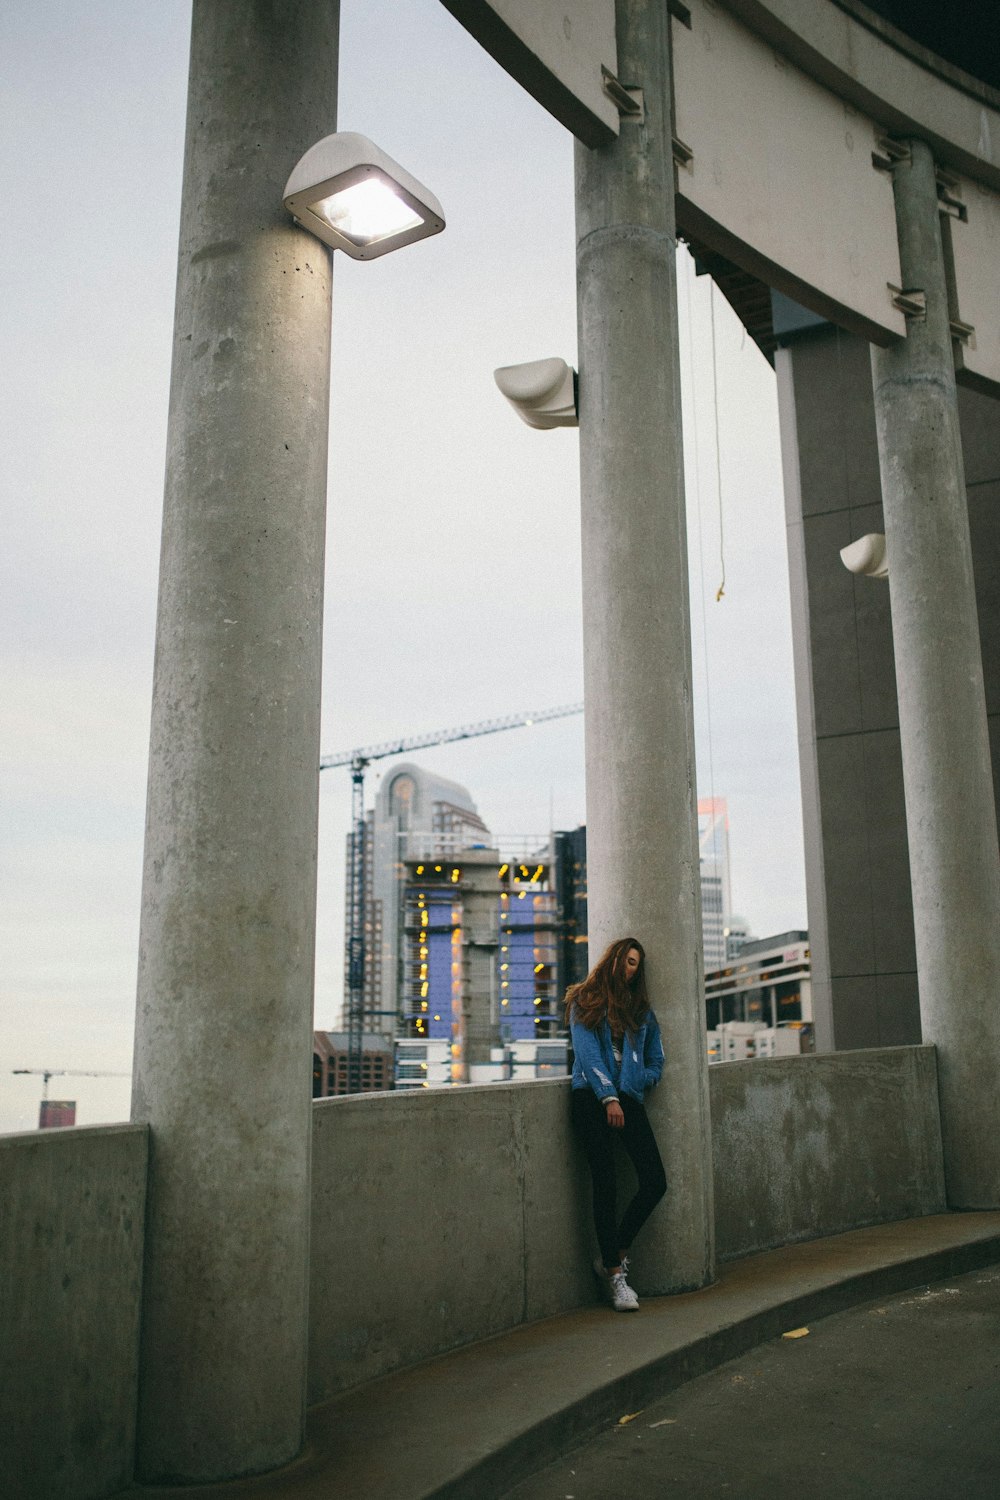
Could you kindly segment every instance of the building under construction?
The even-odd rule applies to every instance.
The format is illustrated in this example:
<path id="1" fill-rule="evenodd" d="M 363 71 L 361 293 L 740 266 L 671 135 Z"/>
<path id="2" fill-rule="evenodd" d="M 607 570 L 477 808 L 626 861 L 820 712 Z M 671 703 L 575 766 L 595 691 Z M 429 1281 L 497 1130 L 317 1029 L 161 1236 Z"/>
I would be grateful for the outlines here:
<path id="1" fill-rule="evenodd" d="M 403 1086 L 501 1078 L 538 1065 L 537 1045 L 543 1044 L 543 1068 L 566 1067 L 561 995 L 566 983 L 560 971 L 558 944 L 559 923 L 550 840 L 522 840 L 518 848 L 499 847 L 465 788 L 405 761 L 386 774 L 365 824 L 363 847 L 364 979 L 364 1032 L 402 1044 L 397 1081 Z"/>

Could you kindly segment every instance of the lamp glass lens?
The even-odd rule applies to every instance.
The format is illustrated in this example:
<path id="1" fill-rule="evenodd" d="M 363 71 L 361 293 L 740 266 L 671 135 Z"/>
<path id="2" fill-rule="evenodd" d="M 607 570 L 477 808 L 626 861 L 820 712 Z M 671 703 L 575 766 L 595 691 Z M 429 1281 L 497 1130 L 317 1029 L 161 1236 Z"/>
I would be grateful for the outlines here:
<path id="1" fill-rule="evenodd" d="M 314 210 L 342 235 L 359 245 L 367 245 L 404 232 L 420 224 L 421 216 L 399 198 L 384 181 L 371 178 L 331 195 L 314 205 Z"/>

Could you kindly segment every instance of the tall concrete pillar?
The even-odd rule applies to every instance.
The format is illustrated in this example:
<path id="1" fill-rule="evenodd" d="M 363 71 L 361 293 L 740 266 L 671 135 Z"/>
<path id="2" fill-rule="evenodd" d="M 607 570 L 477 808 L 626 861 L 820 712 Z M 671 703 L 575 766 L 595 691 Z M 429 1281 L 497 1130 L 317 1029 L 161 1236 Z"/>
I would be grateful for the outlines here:
<path id="1" fill-rule="evenodd" d="M 700 898 L 677 320 L 668 7 L 659 0 L 617 0 L 619 76 L 624 85 L 643 89 L 643 117 L 623 118 L 619 140 L 597 150 L 576 147 L 580 430 L 584 633 L 589 947 L 594 960 L 612 939 L 633 934 L 646 946 L 651 997 L 662 1027 L 667 1058 L 662 1084 L 650 1097 L 649 1108 L 666 1167 L 670 1191 L 636 1244 L 637 1286 L 659 1293 L 701 1286 L 713 1276 L 712 1180 L 700 925 Z"/>
<path id="2" fill-rule="evenodd" d="M 922 1032 L 937 1047 L 947 1190 L 951 1207 L 968 1209 L 1000 1207 L 1000 863 L 968 517 L 934 163 L 929 147 L 915 139 L 893 175 L 903 285 L 926 295 L 926 317 L 908 319 L 906 339 L 887 349 L 872 348 L 872 366 L 887 549 Z"/>
<path id="3" fill-rule="evenodd" d="M 314 141 L 335 129 L 339 0 L 195 0 L 194 9 L 154 682 L 132 1114 L 151 1128 L 137 1469 L 150 1482 L 208 1481 L 272 1468 L 293 1457 L 301 1445 L 304 1416 L 310 1168 L 310 1071 L 314 948 L 322 601 L 331 307 L 330 252 L 292 223 L 282 208 L 281 191 L 296 160 Z"/>

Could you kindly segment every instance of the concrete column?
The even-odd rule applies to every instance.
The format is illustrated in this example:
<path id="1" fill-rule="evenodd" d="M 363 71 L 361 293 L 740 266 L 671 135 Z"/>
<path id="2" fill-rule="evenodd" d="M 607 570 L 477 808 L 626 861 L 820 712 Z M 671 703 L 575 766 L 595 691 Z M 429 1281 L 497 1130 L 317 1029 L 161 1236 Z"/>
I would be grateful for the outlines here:
<path id="1" fill-rule="evenodd" d="M 907 339 L 887 349 L 871 349 L 884 510 L 923 1039 L 937 1046 L 947 1189 L 951 1207 L 967 1209 L 1000 1207 L 1000 863 L 962 453 L 933 158 L 925 143 L 912 141 L 909 156 L 895 167 L 894 185 L 903 285 L 926 293 L 926 318 L 908 318 Z"/>
<path id="2" fill-rule="evenodd" d="M 617 937 L 633 934 L 646 947 L 651 997 L 663 1030 L 667 1061 L 662 1084 L 650 1097 L 650 1114 L 664 1157 L 670 1192 L 636 1243 L 637 1287 L 652 1293 L 701 1286 L 713 1276 L 712 1177 L 703 983 L 677 319 L 668 7 L 659 0 L 617 0 L 619 76 L 624 85 L 643 89 L 644 117 L 622 120 L 620 139 L 595 151 L 576 146 L 580 427 L 586 742 L 589 947 L 592 961 Z"/>
<path id="3" fill-rule="evenodd" d="M 286 217 L 280 198 L 288 174 L 303 150 L 335 128 L 339 0 L 195 0 L 168 441 L 141 926 L 133 1116 L 151 1127 L 137 1472 L 151 1482 L 209 1481 L 277 1466 L 299 1451 L 304 1421 L 310 1168 L 310 1071 L 314 948 L 322 601 L 331 307 L 330 253 Z"/>

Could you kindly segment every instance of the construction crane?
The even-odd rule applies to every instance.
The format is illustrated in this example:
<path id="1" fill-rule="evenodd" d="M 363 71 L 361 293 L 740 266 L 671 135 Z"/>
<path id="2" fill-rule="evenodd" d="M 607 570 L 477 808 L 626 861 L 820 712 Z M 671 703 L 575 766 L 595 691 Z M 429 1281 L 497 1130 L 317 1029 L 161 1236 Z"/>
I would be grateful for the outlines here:
<path id="1" fill-rule="evenodd" d="M 48 1101 L 48 1085 L 51 1078 L 67 1076 L 99 1078 L 122 1077 L 131 1077 L 131 1073 L 107 1071 L 71 1070 L 59 1069 L 18 1068 L 11 1070 L 14 1075 L 34 1075 L 43 1077 L 43 1089 L 39 1115 L 39 1124 L 41 1129 L 42 1117 L 44 1113 L 44 1106 Z"/>
<path id="2" fill-rule="evenodd" d="M 584 704 L 577 703 L 486 720 L 416 736 L 403 738 L 320 757 L 320 771 L 350 765 L 352 781 L 351 836 L 346 900 L 347 908 L 347 982 L 348 1048 L 347 1088 L 350 1094 L 360 1090 L 364 1005 L 363 998 L 365 953 L 364 948 L 364 777 L 367 766 L 373 761 L 425 748 L 524 727 L 582 713 Z"/>

